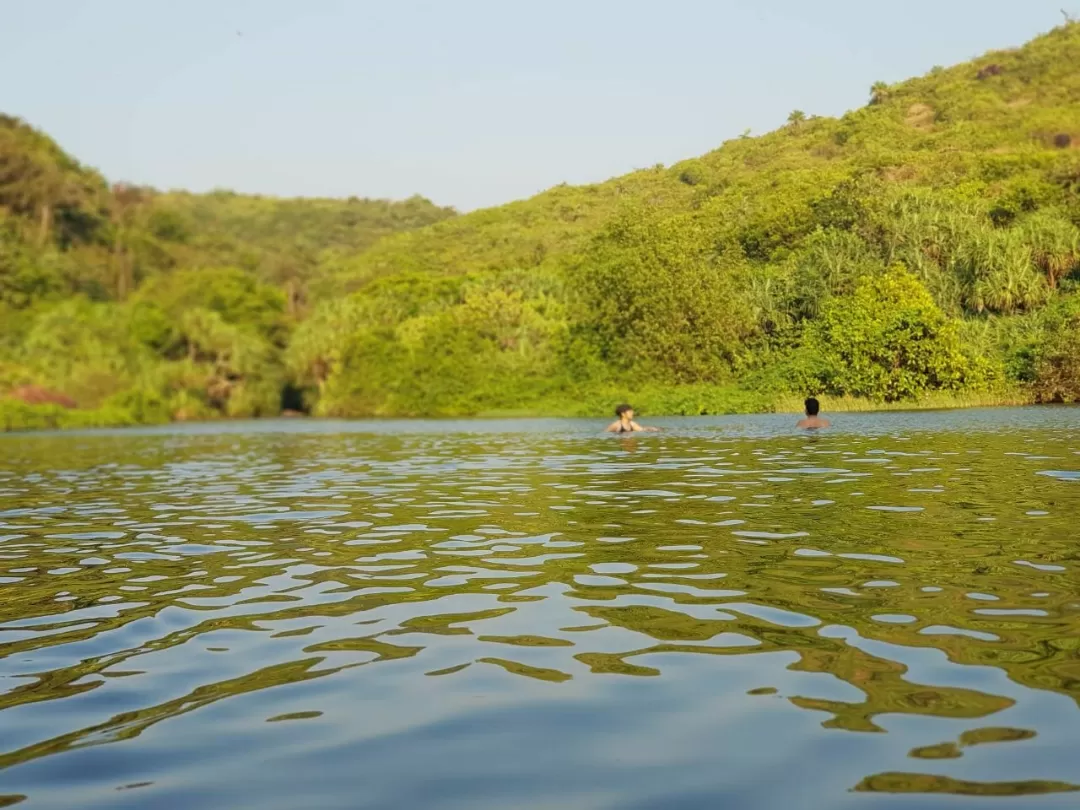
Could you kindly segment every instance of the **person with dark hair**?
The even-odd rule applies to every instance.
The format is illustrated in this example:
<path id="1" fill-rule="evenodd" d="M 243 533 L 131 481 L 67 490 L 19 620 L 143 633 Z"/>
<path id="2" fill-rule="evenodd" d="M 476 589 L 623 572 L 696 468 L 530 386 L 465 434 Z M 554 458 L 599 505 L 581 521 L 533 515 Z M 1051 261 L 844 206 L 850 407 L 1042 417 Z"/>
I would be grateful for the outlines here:
<path id="1" fill-rule="evenodd" d="M 650 427 L 644 427 L 638 424 L 634 419 L 635 412 L 632 406 L 628 404 L 621 404 L 615 410 L 615 415 L 619 418 L 606 428 L 606 432 L 619 433 L 646 432 L 657 432 L 660 428 Z"/>
<path id="2" fill-rule="evenodd" d="M 805 417 L 797 423 L 797 427 L 801 429 L 814 430 L 830 427 L 830 421 L 819 416 L 820 408 L 820 403 L 815 397 L 810 397 L 805 400 Z"/>

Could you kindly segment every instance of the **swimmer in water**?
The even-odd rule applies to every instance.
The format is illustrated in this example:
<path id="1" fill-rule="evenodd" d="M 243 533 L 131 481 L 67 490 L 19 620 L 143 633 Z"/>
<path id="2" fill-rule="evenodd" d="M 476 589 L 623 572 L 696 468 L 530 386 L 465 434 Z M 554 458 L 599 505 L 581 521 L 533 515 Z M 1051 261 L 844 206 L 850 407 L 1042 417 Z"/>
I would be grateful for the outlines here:
<path id="1" fill-rule="evenodd" d="M 826 428 L 830 427 L 830 421 L 819 416 L 820 404 L 818 400 L 814 397 L 810 397 L 805 400 L 805 417 L 796 424 L 799 429 L 814 430 Z"/>
<path id="2" fill-rule="evenodd" d="M 621 404 L 615 409 L 615 413 L 618 419 L 606 428 L 606 432 L 617 433 L 652 432 L 657 432 L 661 429 L 653 427 L 643 427 L 634 421 L 634 408 L 628 404 Z"/>

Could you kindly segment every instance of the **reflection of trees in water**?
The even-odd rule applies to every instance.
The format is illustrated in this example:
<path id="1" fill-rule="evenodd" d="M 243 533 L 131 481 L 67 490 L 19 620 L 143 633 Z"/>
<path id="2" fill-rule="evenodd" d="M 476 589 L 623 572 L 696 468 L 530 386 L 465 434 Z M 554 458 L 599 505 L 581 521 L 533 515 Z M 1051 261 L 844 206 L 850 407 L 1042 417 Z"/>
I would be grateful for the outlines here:
<path id="1" fill-rule="evenodd" d="M 853 789 L 862 792 L 907 793 L 940 793 L 973 796 L 1022 796 L 1079 791 L 1080 786 L 1048 780 L 1037 780 L 1002 782 L 980 782 L 955 779 L 947 776 L 911 773 L 885 773 L 865 778 Z"/>
<path id="2" fill-rule="evenodd" d="M 952 663 L 997 667 L 1019 685 L 1078 697 L 1080 618 L 1072 606 L 1080 595 L 1071 538 L 1080 489 L 1035 474 L 1037 463 L 1005 454 L 1019 446 L 1032 455 L 1063 450 L 1007 436 L 919 438 L 919 443 L 833 437 L 715 442 L 670 437 L 643 445 L 631 459 L 605 442 L 436 438 L 293 436 L 272 444 L 265 438 L 85 439 L 66 454 L 65 472 L 50 470 L 54 444 L 24 445 L 0 485 L 14 490 L 13 509 L 52 505 L 57 512 L 6 513 L 3 576 L 18 579 L 19 599 L 0 602 L 4 663 L 51 647 L 71 663 L 33 674 L 0 696 L 0 710 L 74 697 L 125 678 L 154 679 L 151 653 L 192 646 L 257 647 L 252 672 L 197 686 L 182 695 L 0 755 L 0 768 L 64 750 L 136 737 L 149 726 L 226 698 L 355 668 L 420 657 L 440 639 L 459 640 L 462 659 L 424 671 L 450 677 L 476 664 L 555 684 L 592 674 L 663 677 L 665 662 L 679 656 L 729 656 L 794 651 L 793 672 L 826 673 L 860 690 L 860 702 L 783 694 L 791 705 L 824 713 L 825 726 L 853 731 L 881 731 L 875 717 L 886 714 L 982 719 L 1013 705 L 1013 699 L 970 689 L 913 683 L 904 664 L 887 658 L 890 648 L 941 649 Z M 859 790 L 1015 795 L 1072 789 L 1054 782 L 980 783 L 888 772 L 865 779 Z M 952 758 L 977 736 L 921 749 L 921 758 Z M 872 653 L 822 628 L 848 628 L 877 646 Z M 290 521 L 281 507 L 333 516 Z M 923 506 L 922 512 L 878 512 L 864 506 Z M 1001 741 L 1023 740 L 1030 730 L 998 730 Z M 552 606 L 579 616 L 577 622 L 554 621 Z M 499 623 L 513 617 L 530 625 L 507 633 Z M 610 650 L 611 633 L 627 636 L 624 650 Z M 543 650 L 545 666 L 528 656 Z M 909 623 L 884 623 L 883 614 Z"/>

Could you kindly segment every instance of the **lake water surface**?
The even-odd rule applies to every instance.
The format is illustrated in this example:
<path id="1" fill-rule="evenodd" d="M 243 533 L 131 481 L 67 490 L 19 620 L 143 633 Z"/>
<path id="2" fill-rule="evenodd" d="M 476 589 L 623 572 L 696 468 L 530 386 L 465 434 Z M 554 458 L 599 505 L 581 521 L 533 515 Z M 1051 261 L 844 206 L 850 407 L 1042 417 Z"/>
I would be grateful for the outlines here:
<path id="1" fill-rule="evenodd" d="M 786 808 L 1074 808 L 1080 805 L 1080 420 L 1080 409 L 1048 409 L 837 415 L 835 429 L 818 436 L 795 435 L 790 416 L 663 420 L 667 433 L 630 438 L 599 435 L 600 421 L 264 422 L 0 437 L 0 807 L 189 810 L 400 808 Z"/>

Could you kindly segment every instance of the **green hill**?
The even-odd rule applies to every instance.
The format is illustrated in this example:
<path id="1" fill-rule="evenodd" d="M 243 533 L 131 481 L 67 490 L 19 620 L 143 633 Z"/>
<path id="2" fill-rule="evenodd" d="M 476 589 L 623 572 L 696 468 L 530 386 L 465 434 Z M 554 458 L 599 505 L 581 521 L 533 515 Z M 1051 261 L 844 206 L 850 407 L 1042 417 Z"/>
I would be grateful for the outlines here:
<path id="1" fill-rule="evenodd" d="M 284 200 L 108 188 L 40 135 L 10 119 L 0 121 L 0 298 L 6 308 L 0 340 L 0 391 L 35 386 L 63 393 L 81 409 L 21 405 L 10 425 L 48 418 L 65 423 L 266 414 L 303 403 L 315 414 L 355 416 L 494 413 L 598 413 L 625 397 L 655 414 L 770 409 L 813 391 L 849 404 L 933 401 L 1040 401 L 1080 399 L 1080 62 L 1080 24 L 1067 24 L 1023 46 L 895 85 L 874 84 L 867 105 L 836 120 L 793 112 L 787 125 L 763 137 L 736 139 L 699 158 L 583 187 L 560 186 L 531 199 L 457 217 L 418 198 L 404 202 Z"/>
<path id="2" fill-rule="evenodd" d="M 418 196 L 403 202 L 363 199 L 279 199 L 222 192 L 201 195 L 122 185 L 110 187 L 99 174 L 78 164 L 49 138 L 18 119 L 0 115 L 0 426 L 129 422 L 236 415 L 277 415 L 289 383 L 281 358 L 294 327 L 311 310 L 324 266 L 332 267 L 338 256 L 357 256 L 385 235 L 432 224 L 455 214 Z M 76 403 L 78 409 L 28 405 L 26 401 Z"/>
<path id="3" fill-rule="evenodd" d="M 1062 340 L 1073 339 L 1075 271 L 1080 255 L 1080 25 L 1064 26 L 1015 51 L 1000 52 L 893 86 L 875 85 L 868 105 L 834 120 L 793 112 L 788 125 L 763 137 L 737 139 L 699 158 L 585 187 L 558 187 L 529 200 L 478 212 L 385 240 L 332 272 L 350 298 L 323 306 L 298 332 L 290 352 L 291 367 L 319 392 L 316 409 L 323 413 L 468 413 L 519 409 L 566 413 L 606 408 L 613 398 L 632 397 L 658 411 L 695 412 L 762 406 L 808 390 L 888 401 L 918 398 L 935 391 L 991 399 L 1072 398 L 1080 389 L 1061 364 Z"/>

